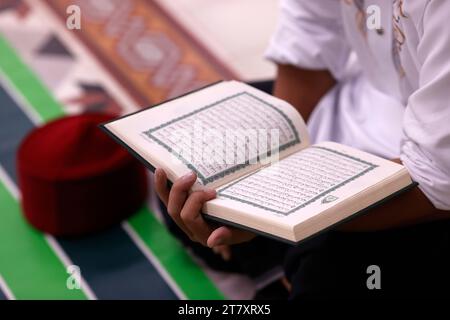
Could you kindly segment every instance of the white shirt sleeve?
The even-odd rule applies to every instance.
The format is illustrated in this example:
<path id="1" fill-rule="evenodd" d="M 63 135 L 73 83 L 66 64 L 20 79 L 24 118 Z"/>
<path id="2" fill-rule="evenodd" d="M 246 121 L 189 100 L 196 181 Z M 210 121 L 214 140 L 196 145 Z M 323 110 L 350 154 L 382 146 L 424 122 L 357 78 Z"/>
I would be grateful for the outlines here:
<path id="1" fill-rule="evenodd" d="M 410 97 L 405 111 L 403 127 L 404 137 L 401 147 L 401 158 L 414 180 L 418 182 L 420 188 L 437 209 L 450 210 L 450 29 L 447 24 L 450 16 L 450 7 L 446 1 L 430 1 L 425 10 L 423 18 L 423 33 L 420 39 L 417 49 L 418 64 L 420 65 L 419 76 L 419 88 Z"/>
<path id="2" fill-rule="evenodd" d="M 275 33 L 266 52 L 266 58 L 280 64 L 287 64 L 314 70 L 327 69 L 332 73 L 335 78 L 339 80 L 343 75 L 350 52 L 350 47 L 347 42 L 344 34 L 340 1 L 332 0 L 323 0 L 319 1 L 309 0 L 281 0 L 281 12 L 276 32 Z"/>

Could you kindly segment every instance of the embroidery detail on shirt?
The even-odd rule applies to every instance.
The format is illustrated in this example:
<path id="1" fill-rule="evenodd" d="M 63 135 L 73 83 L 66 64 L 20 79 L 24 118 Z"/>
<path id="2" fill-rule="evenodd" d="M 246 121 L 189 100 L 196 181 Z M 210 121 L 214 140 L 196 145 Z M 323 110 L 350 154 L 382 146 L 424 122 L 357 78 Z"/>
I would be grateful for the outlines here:
<path id="1" fill-rule="evenodd" d="M 400 77 L 404 77 L 406 73 L 401 61 L 400 54 L 403 46 L 406 41 L 406 37 L 401 27 L 401 19 L 409 17 L 404 13 L 403 8 L 403 0 L 394 0 L 393 3 L 393 52 L 394 64 L 397 71 Z"/>
<path id="2" fill-rule="evenodd" d="M 367 27 L 365 21 L 366 23 L 366 11 L 364 7 L 364 1 L 366 0 L 344 0 L 344 2 L 348 5 L 353 5 L 356 7 L 357 11 L 355 15 L 356 24 L 358 28 L 358 29 L 365 39 L 367 38 Z"/>
<path id="3" fill-rule="evenodd" d="M 401 79 L 406 75 L 406 73 L 401 61 L 400 53 L 404 44 L 406 41 L 406 37 L 401 27 L 401 20 L 409 17 L 404 13 L 403 4 L 404 0 L 393 0 L 393 13 L 392 17 L 393 23 L 393 39 L 392 50 L 394 66 Z M 365 23 L 366 19 L 365 0 L 342 0 L 348 5 L 356 6 L 355 7 L 357 11 L 355 17 L 357 27 L 360 32 L 367 41 L 367 27 Z M 382 30 L 378 30 L 381 32 L 378 34 L 382 34 Z"/>

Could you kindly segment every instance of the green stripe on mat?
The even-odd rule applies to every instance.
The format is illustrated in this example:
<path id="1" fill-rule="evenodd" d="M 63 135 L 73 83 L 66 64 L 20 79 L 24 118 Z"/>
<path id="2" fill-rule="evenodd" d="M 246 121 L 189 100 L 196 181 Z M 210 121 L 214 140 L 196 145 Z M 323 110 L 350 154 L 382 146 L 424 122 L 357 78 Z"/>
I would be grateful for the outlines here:
<path id="1" fill-rule="evenodd" d="M 82 290 L 69 290 L 66 286 L 66 282 L 69 274 L 67 274 L 64 266 L 48 244 L 43 234 L 32 229 L 28 226 L 22 217 L 21 209 L 18 203 L 0 181 L 0 202 L 2 205 L 2 211 L 0 211 L 0 233 L 1 237 L 0 246 L 0 271 L 14 295 L 18 299 L 87 299 Z"/>
<path id="2" fill-rule="evenodd" d="M 169 274 L 189 299 L 221 299 L 225 298 L 200 267 L 191 258 L 176 239 L 169 233 L 165 227 L 155 219 L 154 215 L 149 209 L 145 208 L 129 220 L 130 225 L 157 258 Z M 30 105 L 39 115 L 45 122 L 64 114 L 63 108 L 51 95 L 45 87 L 29 68 L 24 64 L 14 49 L 9 45 L 4 37 L 0 35 L 0 68 L 5 74 L 15 87 L 28 101 Z"/>
<path id="3" fill-rule="evenodd" d="M 162 265 L 186 295 L 188 299 L 224 299 L 223 295 L 196 264 L 189 255 L 180 243 L 176 240 L 167 232 L 165 228 L 145 206 L 135 215 L 128 220 L 129 223 L 144 242 L 158 259 Z"/>
<path id="4" fill-rule="evenodd" d="M 58 103 L 47 89 L 36 76 L 22 61 L 11 46 L 7 42 L 5 38 L 0 33 L 0 68 L 8 77 L 8 78 L 15 87 L 20 89 L 20 91 L 29 104 L 34 106 L 39 112 L 39 114 L 44 122 L 45 122 L 62 115 L 62 110 Z"/>

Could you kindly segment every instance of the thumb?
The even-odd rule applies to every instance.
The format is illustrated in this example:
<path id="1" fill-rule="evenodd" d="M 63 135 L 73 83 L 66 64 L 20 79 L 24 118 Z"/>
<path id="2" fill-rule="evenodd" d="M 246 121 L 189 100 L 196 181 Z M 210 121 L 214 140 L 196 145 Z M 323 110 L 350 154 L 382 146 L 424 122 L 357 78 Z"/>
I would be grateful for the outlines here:
<path id="1" fill-rule="evenodd" d="M 256 235 L 250 232 L 228 227 L 223 226 L 216 229 L 212 232 L 208 238 L 207 243 L 208 247 L 213 247 L 223 245 L 230 245 L 245 242 L 253 239 Z"/>

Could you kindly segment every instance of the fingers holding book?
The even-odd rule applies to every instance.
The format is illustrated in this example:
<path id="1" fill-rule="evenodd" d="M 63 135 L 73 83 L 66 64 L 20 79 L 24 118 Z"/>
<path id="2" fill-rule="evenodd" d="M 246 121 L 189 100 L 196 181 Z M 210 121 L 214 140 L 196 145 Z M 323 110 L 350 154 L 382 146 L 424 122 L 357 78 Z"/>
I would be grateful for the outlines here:
<path id="1" fill-rule="evenodd" d="M 213 230 L 204 220 L 201 214 L 201 210 L 203 206 L 206 201 L 211 200 L 215 198 L 216 194 L 214 190 L 209 190 L 207 191 L 197 191 L 190 194 L 187 199 L 180 213 L 181 220 L 187 228 L 194 236 L 194 241 L 197 241 L 206 246 L 207 240 L 209 236 Z M 170 199 L 169 204 L 170 206 Z"/>
<path id="2" fill-rule="evenodd" d="M 175 181 L 171 189 L 167 189 L 167 176 L 163 169 L 157 169 L 155 172 L 155 188 L 158 195 L 166 206 L 169 214 L 178 226 L 193 240 L 211 248 L 244 242 L 249 240 L 255 237 L 255 235 L 245 231 L 223 226 L 215 229 L 204 220 L 201 214 L 201 209 L 206 202 L 215 198 L 216 194 L 215 190 L 196 191 L 189 194 L 190 190 L 197 178 L 196 174 L 192 172 Z"/>
<path id="3" fill-rule="evenodd" d="M 205 202 L 214 199 L 216 195 L 215 190 L 196 191 L 189 194 L 190 189 L 196 181 L 196 175 L 192 172 L 175 181 L 170 191 L 167 187 L 167 176 L 163 169 L 157 169 L 155 172 L 155 188 L 158 195 L 165 204 L 169 214 L 175 222 L 193 241 L 197 241 L 206 246 L 207 240 L 213 229 L 206 223 L 201 215 L 201 210 Z"/>
<path id="4" fill-rule="evenodd" d="M 239 243 L 246 242 L 252 239 L 256 236 L 255 234 L 247 231 L 229 227 L 225 226 L 221 226 L 213 231 L 210 235 L 207 241 L 207 246 L 212 248 L 218 246 L 237 244 Z"/>
<path id="5" fill-rule="evenodd" d="M 181 229 L 193 240 L 193 235 L 186 227 L 182 221 L 179 215 L 180 209 L 177 214 L 177 211 L 175 211 L 181 201 L 181 207 L 184 202 L 187 196 L 187 192 L 185 193 L 180 190 L 179 192 L 175 192 L 177 196 L 172 195 L 172 202 L 171 206 L 169 208 L 169 203 L 171 191 L 167 186 L 167 176 L 164 170 L 160 169 L 156 169 L 155 174 L 155 188 L 156 192 L 161 200 L 165 205 L 167 209 L 170 216 Z M 178 190 L 182 187 L 179 183 L 177 186 Z M 178 203 L 173 203 L 175 201 L 179 202 Z"/>
<path id="6" fill-rule="evenodd" d="M 156 169 L 155 174 L 155 188 L 158 195 L 161 200 L 165 205 L 167 208 L 169 196 L 169 191 L 170 191 L 167 187 L 167 177 L 165 171 L 161 169 Z"/>

